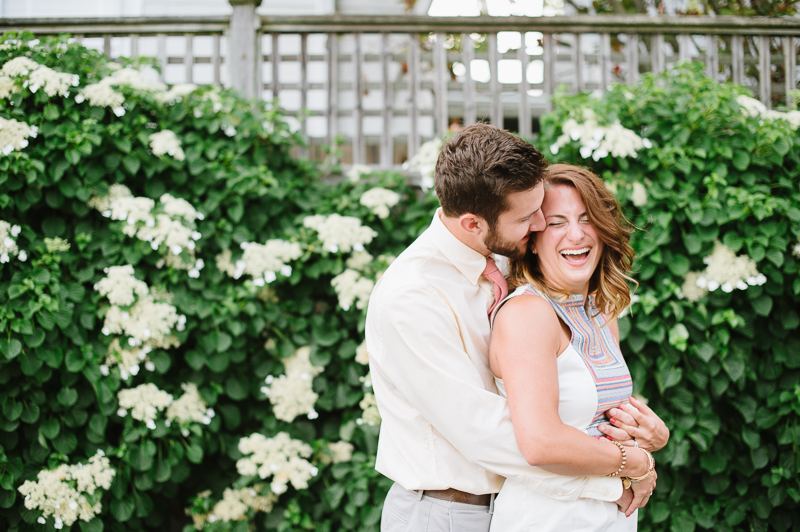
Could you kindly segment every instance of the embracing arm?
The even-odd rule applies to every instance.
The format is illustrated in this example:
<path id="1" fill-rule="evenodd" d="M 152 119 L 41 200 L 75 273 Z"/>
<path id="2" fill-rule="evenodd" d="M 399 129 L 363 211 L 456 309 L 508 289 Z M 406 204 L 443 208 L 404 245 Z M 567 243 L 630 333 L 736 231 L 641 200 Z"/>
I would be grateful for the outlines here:
<path id="1" fill-rule="evenodd" d="M 583 497 L 614 501 L 620 496 L 621 484 L 618 479 L 595 477 L 564 478 L 529 466 L 516 444 L 507 400 L 487 388 L 475 364 L 464 349 L 460 329 L 461 325 L 446 300 L 432 286 L 416 286 L 380 296 L 383 300 L 392 301 L 392 305 L 375 305 L 370 308 L 367 329 L 371 372 L 382 381 L 390 382 L 410 405 L 466 459 L 489 471 L 532 487 L 540 492 L 561 500 L 572 500 Z M 606 442 L 607 446 L 615 449 L 618 466 L 620 450 Z M 376 388 L 376 395 L 380 406 L 380 390 Z"/>
<path id="2" fill-rule="evenodd" d="M 581 431 L 562 422 L 558 413 L 559 397 L 559 381 L 557 367 L 557 354 L 562 351 L 560 337 L 561 325 L 551 306 L 544 300 L 535 296 L 520 296 L 509 301 L 498 314 L 495 322 L 491 348 L 492 361 L 503 380 L 506 388 L 517 444 L 529 463 L 561 475 L 606 475 L 616 472 L 621 462 L 620 448 L 605 441 L 593 438 Z M 647 472 L 649 463 L 645 453 L 628 450 L 625 475 L 641 476 Z"/>

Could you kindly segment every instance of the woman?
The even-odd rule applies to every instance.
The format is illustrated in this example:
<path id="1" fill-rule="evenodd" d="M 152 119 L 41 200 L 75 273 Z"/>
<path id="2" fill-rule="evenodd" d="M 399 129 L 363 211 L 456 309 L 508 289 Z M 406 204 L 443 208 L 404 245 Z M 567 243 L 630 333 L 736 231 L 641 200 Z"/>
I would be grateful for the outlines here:
<path id="1" fill-rule="evenodd" d="M 628 519 L 638 507 L 645 506 L 656 483 L 653 456 L 643 449 L 609 441 L 604 432 L 611 433 L 604 413 L 612 408 L 625 422 L 617 426 L 654 440 L 653 431 L 632 427 L 635 419 L 659 419 L 640 402 L 637 409 L 620 404 L 627 403 L 633 389 L 629 372 L 619 349 L 619 334 L 616 318 L 631 301 L 627 281 L 634 253 L 628 243 L 631 230 L 616 201 L 599 178 L 587 170 L 567 165 L 552 165 L 546 176 L 546 193 L 542 209 L 547 226 L 535 235 L 524 258 L 509 260 L 510 285 L 517 288 L 495 314 L 489 361 L 500 391 L 508 396 L 518 446 L 530 463 L 558 474 L 574 476 L 603 475 L 620 477 L 623 488 L 632 490 L 633 498 L 623 496 L 620 509 L 615 503 L 583 498 L 572 502 L 552 499 L 514 481 L 507 480 L 496 501 L 491 530 L 497 532 L 522 530 L 595 531 L 636 530 L 636 518 Z"/>

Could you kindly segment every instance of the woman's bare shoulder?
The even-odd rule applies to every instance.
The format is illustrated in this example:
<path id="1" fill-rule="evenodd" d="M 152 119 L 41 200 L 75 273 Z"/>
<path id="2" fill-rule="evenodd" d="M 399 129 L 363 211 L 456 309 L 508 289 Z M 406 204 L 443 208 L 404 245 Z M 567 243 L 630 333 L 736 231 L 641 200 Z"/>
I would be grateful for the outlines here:
<path id="1" fill-rule="evenodd" d="M 509 299 L 498 311 L 494 323 L 495 334 L 510 327 L 516 329 L 523 327 L 527 330 L 543 328 L 549 328 L 558 321 L 557 315 L 549 302 L 541 296 L 533 294 L 522 294 Z"/>

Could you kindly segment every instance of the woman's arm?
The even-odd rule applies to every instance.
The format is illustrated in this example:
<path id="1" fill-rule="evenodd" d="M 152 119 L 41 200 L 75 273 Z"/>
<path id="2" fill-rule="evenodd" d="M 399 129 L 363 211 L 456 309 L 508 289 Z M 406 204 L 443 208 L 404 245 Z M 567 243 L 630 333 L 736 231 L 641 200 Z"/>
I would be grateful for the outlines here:
<path id="1" fill-rule="evenodd" d="M 535 296 L 519 296 L 506 303 L 496 317 L 490 352 L 490 360 L 493 372 L 503 380 L 507 392 L 516 441 L 522 453 L 530 464 L 562 475 L 608 475 L 618 470 L 621 462 L 620 449 L 606 441 L 593 438 L 581 431 L 562 422 L 558 413 L 559 394 L 557 355 L 563 351 L 560 338 L 561 326 L 556 314 L 545 300 Z M 640 476 L 647 472 L 650 463 L 644 452 L 628 448 L 626 465 L 623 475 Z"/>

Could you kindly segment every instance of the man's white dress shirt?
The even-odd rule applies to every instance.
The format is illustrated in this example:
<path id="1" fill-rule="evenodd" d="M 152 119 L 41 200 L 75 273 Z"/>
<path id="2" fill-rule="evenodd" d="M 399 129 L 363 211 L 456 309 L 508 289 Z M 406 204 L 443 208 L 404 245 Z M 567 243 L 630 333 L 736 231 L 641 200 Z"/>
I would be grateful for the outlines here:
<path id="1" fill-rule="evenodd" d="M 621 479 L 595 476 L 583 477 L 562 476 L 528 465 L 516 443 L 507 400 L 499 395 L 489 365 L 490 325 L 486 314 L 493 301 L 493 284 L 482 276 L 487 258 L 459 241 L 444 225 L 437 211 L 429 228 L 394 261 L 377 284 L 370 298 L 366 324 L 366 337 L 372 383 L 382 419 L 378 448 L 376 469 L 408 490 L 435 490 L 451 488 L 474 494 L 498 493 L 506 476 L 562 501 L 583 498 L 616 501 L 622 494 Z"/>

